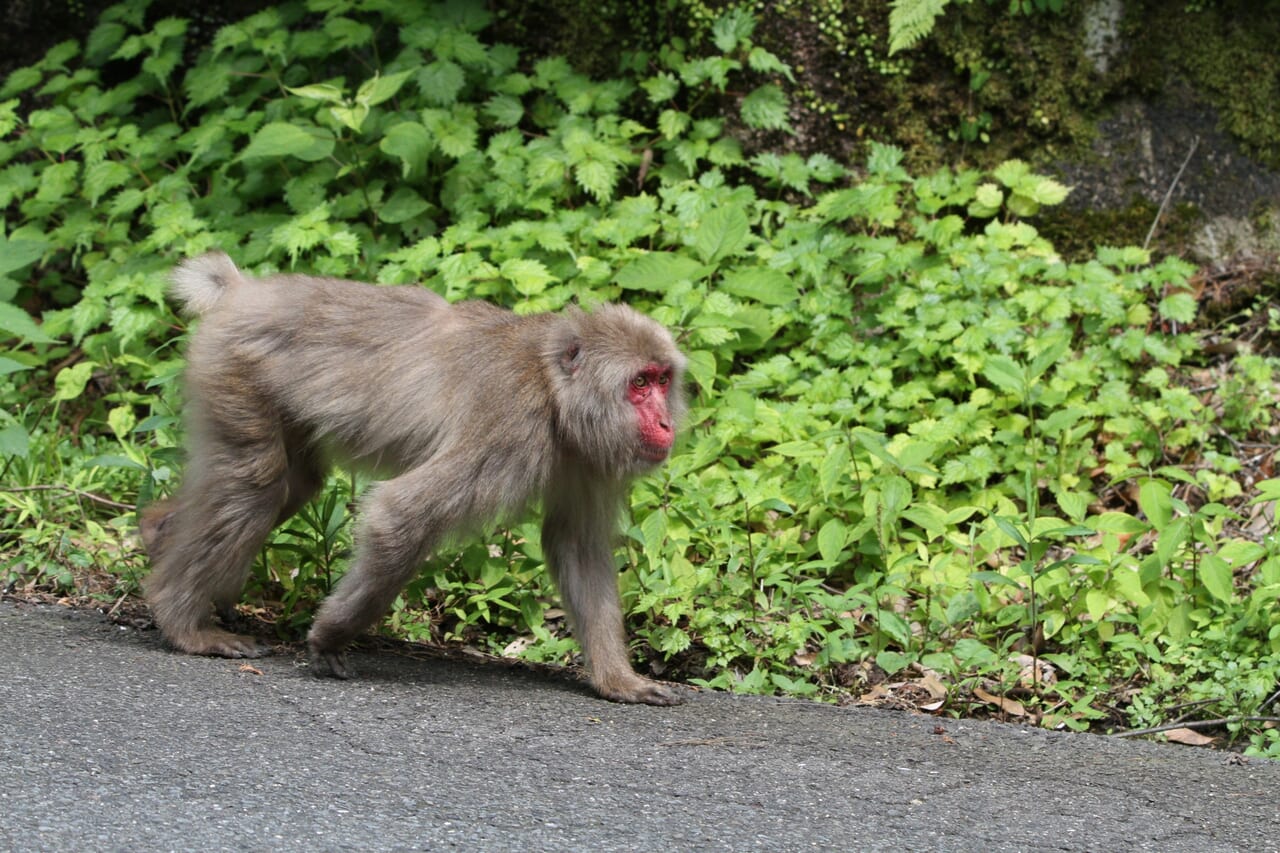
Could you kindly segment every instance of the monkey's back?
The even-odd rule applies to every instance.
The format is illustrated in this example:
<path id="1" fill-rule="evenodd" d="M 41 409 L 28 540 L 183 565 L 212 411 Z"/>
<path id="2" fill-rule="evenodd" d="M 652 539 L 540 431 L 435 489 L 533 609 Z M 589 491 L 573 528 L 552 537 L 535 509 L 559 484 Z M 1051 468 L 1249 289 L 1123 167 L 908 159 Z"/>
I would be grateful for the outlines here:
<path id="1" fill-rule="evenodd" d="M 449 303 L 432 291 L 416 286 L 382 287 L 341 280 L 282 275 L 260 280 L 247 278 L 231 289 L 205 315 L 189 346 L 188 382 L 201 400 L 242 399 L 247 385 L 261 420 L 275 420 L 290 432 L 347 459 L 374 468 L 408 469 L 436 460 L 485 478 L 488 466 L 517 460 L 528 470 L 504 478 L 522 484 L 515 491 L 537 491 L 553 461 L 554 420 L 546 370 L 546 340 L 561 319 L 551 314 L 524 318 L 482 302 Z M 517 371 L 493 366 L 519 364 Z"/>

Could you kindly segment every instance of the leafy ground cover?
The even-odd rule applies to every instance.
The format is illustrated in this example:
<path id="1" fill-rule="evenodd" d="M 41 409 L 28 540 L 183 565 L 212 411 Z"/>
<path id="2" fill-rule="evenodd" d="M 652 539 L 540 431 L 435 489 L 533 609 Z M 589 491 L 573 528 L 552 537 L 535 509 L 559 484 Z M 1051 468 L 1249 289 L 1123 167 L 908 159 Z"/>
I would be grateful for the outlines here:
<path id="1" fill-rule="evenodd" d="M 1215 720 L 1212 731 L 1258 754 L 1280 756 L 1275 720 L 1280 652 L 1280 541 L 1274 532 L 1277 359 L 1240 345 L 1229 358 L 1207 352 L 1196 320 L 1203 280 L 1189 264 L 1132 247 L 1099 247 L 1089 258 L 1063 259 L 1033 226 L 1038 210 L 1063 201 L 1068 189 L 1012 160 L 993 170 L 908 174 L 901 151 L 876 143 L 856 166 L 782 150 L 744 151 L 735 129 L 786 130 L 785 63 L 752 42 L 752 19 L 737 13 L 715 23 L 710 43 L 628 55 L 614 79 L 587 79 L 563 57 L 536 58 L 485 39 L 487 19 L 480 6 L 313 0 L 273 7 L 210 35 L 183 18 L 147 19 L 142 3 L 111 8 L 84 44 L 64 43 L 0 87 L 0 327 L 9 337 L 0 374 L 0 570 L 5 590 L 94 597 L 118 609 L 146 571 L 134 533 L 134 508 L 171 489 L 181 468 L 181 324 L 163 298 L 174 261 L 219 246 L 257 274 L 286 268 L 392 283 L 422 282 L 451 299 L 488 298 L 526 312 L 625 299 L 679 332 L 695 392 L 690 424 L 670 465 L 635 487 L 619 568 L 638 653 L 655 673 L 713 687 L 1026 718 L 1042 725 L 1101 730 Z M 537 661 L 569 661 L 575 651 L 542 569 L 536 524 L 521 524 L 433 561 L 397 603 L 387 626 L 404 637 L 464 642 Z M 352 508 L 365 479 L 345 470 L 268 544 L 255 567 L 246 606 L 293 640 L 346 562 Z M 1273 340 L 1280 323 L 1274 308 L 1254 324 L 1254 343 Z"/>

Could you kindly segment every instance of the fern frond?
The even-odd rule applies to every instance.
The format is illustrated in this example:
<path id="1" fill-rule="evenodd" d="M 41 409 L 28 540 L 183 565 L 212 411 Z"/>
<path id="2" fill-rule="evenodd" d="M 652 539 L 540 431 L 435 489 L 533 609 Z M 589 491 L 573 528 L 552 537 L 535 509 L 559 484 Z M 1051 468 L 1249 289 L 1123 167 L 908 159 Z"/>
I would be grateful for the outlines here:
<path id="1" fill-rule="evenodd" d="M 952 0 L 893 0 L 889 17 L 889 54 L 912 47 L 933 30 L 935 20 Z"/>

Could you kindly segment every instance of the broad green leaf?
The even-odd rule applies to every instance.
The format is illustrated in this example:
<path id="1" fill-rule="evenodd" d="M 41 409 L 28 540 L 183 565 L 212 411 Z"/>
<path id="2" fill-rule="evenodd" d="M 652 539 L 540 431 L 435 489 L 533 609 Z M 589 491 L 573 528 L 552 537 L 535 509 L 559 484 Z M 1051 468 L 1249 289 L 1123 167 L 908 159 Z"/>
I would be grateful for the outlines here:
<path id="1" fill-rule="evenodd" d="M 338 87 L 327 84 L 316 84 L 299 87 L 284 87 L 291 94 L 309 100 L 313 100 L 330 103 L 341 103 L 344 98 L 343 91 Z"/>
<path id="2" fill-rule="evenodd" d="M 358 133 L 369 114 L 370 108 L 367 104 L 357 103 L 351 105 L 332 106 L 329 111 L 333 117 L 345 126 Z"/>
<path id="3" fill-rule="evenodd" d="M 885 650 L 878 653 L 876 657 L 876 664 L 886 673 L 891 675 L 908 667 L 912 662 L 912 658 L 901 653 L 889 650 Z"/>
<path id="4" fill-rule="evenodd" d="M 984 183 L 977 188 L 973 202 L 968 205 L 967 212 L 972 216 L 978 218 L 986 218 L 995 215 L 999 210 L 1004 201 L 1004 193 L 999 187 L 991 183 Z"/>
<path id="5" fill-rule="evenodd" d="M 1166 566 L 1172 564 L 1177 554 L 1191 536 L 1191 526 L 1187 517 L 1180 516 L 1173 519 L 1158 532 L 1158 537 L 1156 541 L 1155 554 L 1160 564 Z"/>
<path id="6" fill-rule="evenodd" d="M 746 242 L 749 231 L 749 224 L 745 213 L 737 206 L 722 206 L 713 209 L 702 218 L 696 232 L 694 245 L 701 259 L 706 263 L 714 263 L 738 252 Z"/>
<path id="7" fill-rule="evenodd" d="M 657 293 L 663 292 L 682 281 L 697 281 L 707 274 L 709 270 L 694 260 L 685 256 L 666 252 L 647 252 L 620 270 L 616 277 L 617 284 L 624 289 L 635 290 L 644 290 Z"/>
<path id="8" fill-rule="evenodd" d="M 1151 529 L 1151 525 L 1129 514 L 1115 511 L 1107 511 L 1089 519 L 1090 525 L 1098 532 L 1102 532 L 1133 535 L 1144 533 Z"/>
<path id="9" fill-rule="evenodd" d="M 787 100 L 781 89 L 773 84 L 766 84 L 755 89 L 742 100 L 741 113 L 743 120 L 749 127 L 766 130 L 778 130 L 788 127 Z"/>
<path id="10" fill-rule="evenodd" d="M 518 292 L 527 296 L 532 296 L 543 292 L 548 284 L 559 280 L 539 261 L 531 259 L 512 258 L 504 262 L 500 268 L 501 275 L 510 281 Z"/>
<path id="11" fill-rule="evenodd" d="M 1189 323 L 1194 320 L 1197 312 L 1197 304 L 1193 296 L 1187 292 L 1178 292 L 1167 296 L 1159 302 L 1158 309 L 1160 316 L 1176 322 Z"/>
<path id="12" fill-rule="evenodd" d="M 58 401 L 72 400 L 81 396 L 97 364 L 92 361 L 84 361 L 58 371 L 54 382 L 55 390 L 51 400 Z"/>
<path id="13" fill-rule="evenodd" d="M 379 205 L 376 212 L 381 221 L 394 224 L 405 222 L 421 214 L 430 208 L 430 204 L 412 189 L 406 186 L 400 186 L 386 201 Z"/>
<path id="14" fill-rule="evenodd" d="M 485 103 L 485 112 L 493 119 L 494 123 L 501 127 L 513 127 L 519 123 L 524 115 L 524 108 L 520 99 L 514 96 L 505 94 L 495 94 Z"/>
<path id="15" fill-rule="evenodd" d="M 460 91 L 465 83 L 465 73 L 460 66 L 450 60 L 436 60 L 423 67 L 418 73 L 417 85 L 429 102 L 441 106 L 447 106 L 456 102 Z"/>
<path id="16" fill-rule="evenodd" d="M 388 128 L 378 146 L 385 153 L 400 160 L 402 164 L 401 178 L 424 175 L 427 158 L 435 145 L 426 127 L 416 122 L 402 122 Z"/>
<path id="17" fill-rule="evenodd" d="M 10 424 L 0 430 L 0 456 L 25 458 L 29 455 L 30 437 L 26 430 L 19 424 Z"/>
<path id="18" fill-rule="evenodd" d="M 107 422 L 118 439 L 125 439 L 133 430 L 138 420 L 131 406 L 118 406 L 112 408 L 108 413 Z"/>
<path id="19" fill-rule="evenodd" d="M 1025 383 L 1023 369 L 1008 356 L 998 354 L 987 357 L 982 369 L 982 375 L 996 387 L 1021 401 L 1025 390 Z"/>
<path id="20" fill-rule="evenodd" d="M 145 466 L 134 460 L 121 456 L 113 454 L 103 454 L 94 457 L 88 460 L 83 464 L 87 467 L 126 468 L 145 471 L 147 470 Z"/>
<path id="21" fill-rule="evenodd" d="M 1156 530 L 1163 530 L 1170 522 L 1173 516 L 1172 493 L 1170 485 L 1164 481 L 1153 479 L 1147 479 L 1140 485 L 1138 499 L 1139 505 L 1141 509 Z"/>
<path id="22" fill-rule="evenodd" d="M 798 299 L 800 295 L 798 289 L 787 276 L 778 271 L 762 267 L 748 267 L 733 270 L 727 273 L 717 287 L 719 291 L 742 298 L 754 300 L 763 304 L 779 306 L 788 304 Z"/>
<path id="23" fill-rule="evenodd" d="M 24 364 L 7 357 L 0 356 L 0 377 L 21 371 L 33 369 L 31 365 Z"/>
<path id="24" fill-rule="evenodd" d="M 51 343 L 54 339 L 45 334 L 31 316 L 13 304 L 6 302 L 0 302 L 0 332 L 35 343 Z"/>
<path id="25" fill-rule="evenodd" d="M 28 266 L 41 258 L 49 244 L 43 241 L 20 239 L 11 240 L 0 234 L 0 275 L 5 275 Z"/>
<path id="26" fill-rule="evenodd" d="M 651 102 L 660 103 L 671 99 L 677 94 L 680 88 L 680 83 L 674 76 L 667 72 L 663 72 L 659 74 L 642 81 L 640 85 L 647 93 Z"/>
<path id="27" fill-rule="evenodd" d="M 395 96 L 414 70 L 393 73 L 385 76 L 377 74 L 372 78 L 364 82 L 359 88 L 355 97 L 356 102 L 369 106 L 374 106 L 384 102 Z"/>
<path id="28" fill-rule="evenodd" d="M 823 559 L 829 562 L 834 562 L 838 559 L 846 544 L 847 530 L 843 522 L 833 517 L 823 524 L 817 535 L 817 539 L 819 552 Z"/>
<path id="29" fill-rule="evenodd" d="M 687 353 L 687 372 L 696 384 L 705 392 L 710 392 L 714 386 L 717 369 L 716 359 L 714 353 L 704 350 L 696 350 Z"/>
<path id="30" fill-rule="evenodd" d="M 1241 567 L 1262 559 L 1267 556 L 1267 550 L 1260 544 L 1246 540 L 1234 539 L 1225 543 L 1217 554 L 1234 567 Z"/>
<path id="31" fill-rule="evenodd" d="M 1226 603 L 1231 601 L 1234 595 L 1233 582 L 1233 568 L 1230 562 L 1215 554 L 1206 554 L 1201 557 L 1199 565 L 1198 574 L 1201 582 L 1209 593 L 1220 602 Z"/>
<path id="32" fill-rule="evenodd" d="M 321 160 L 332 153 L 335 141 L 331 133 L 325 129 L 310 125 L 305 127 L 283 122 L 275 122 L 265 125 L 255 133 L 249 144 L 237 159 L 244 160 L 259 158 L 276 158 L 291 156 L 309 162 Z"/>

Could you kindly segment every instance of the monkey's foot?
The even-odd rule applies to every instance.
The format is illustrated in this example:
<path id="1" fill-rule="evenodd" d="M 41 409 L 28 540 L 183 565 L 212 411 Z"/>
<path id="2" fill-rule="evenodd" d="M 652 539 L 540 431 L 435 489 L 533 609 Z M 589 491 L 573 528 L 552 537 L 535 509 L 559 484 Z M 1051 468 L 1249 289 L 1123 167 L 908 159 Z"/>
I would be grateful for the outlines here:
<path id="1" fill-rule="evenodd" d="M 644 704 L 659 706 L 670 706 L 684 703 L 685 699 L 675 686 L 655 681 L 638 676 L 634 676 L 621 683 L 595 684 L 596 691 L 604 698 L 621 703 Z"/>
<path id="2" fill-rule="evenodd" d="M 180 650 L 188 653 L 229 658 L 256 658 L 272 653 L 269 648 L 258 643 L 254 638 L 236 634 L 216 628 L 205 628 L 170 641 Z"/>
<path id="3" fill-rule="evenodd" d="M 344 651 L 326 651 L 318 649 L 313 646 L 310 650 L 310 662 L 312 673 L 317 678 L 330 677 L 345 680 L 353 677 L 354 673 L 348 662 Z"/>

